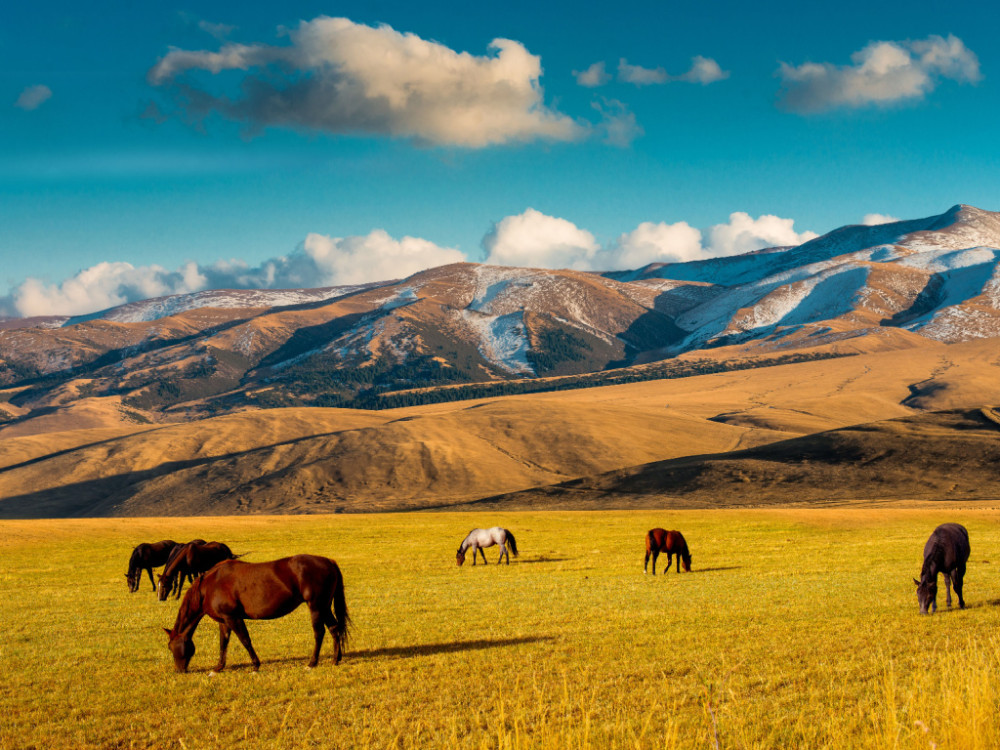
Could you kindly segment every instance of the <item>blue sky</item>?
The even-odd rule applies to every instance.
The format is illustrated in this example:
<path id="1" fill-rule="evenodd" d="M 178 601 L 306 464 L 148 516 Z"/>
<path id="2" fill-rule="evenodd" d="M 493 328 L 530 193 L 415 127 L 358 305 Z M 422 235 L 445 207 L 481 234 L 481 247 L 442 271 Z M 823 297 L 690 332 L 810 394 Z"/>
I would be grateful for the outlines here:
<path id="1" fill-rule="evenodd" d="M 909 219 L 942 212 L 956 202 L 1000 210 L 997 18 L 985 3 L 882 3 L 840 3 L 836 8 L 804 3 L 617 3 L 584 10 L 576 3 L 513 2 L 475 9 L 467 3 L 286 3 L 282 9 L 239 3 L 150 4 L 57 2 L 0 10 L 0 314 L 80 313 L 141 297 L 214 286 L 333 285 L 458 259 L 588 269 L 729 254 L 769 244 L 790 244 L 872 214 Z M 380 105 L 384 92 L 410 92 L 401 107 Z M 600 62 L 606 75 L 589 78 L 577 76 Z M 701 75 L 696 60 L 717 66 Z M 402 64 L 378 62 L 400 52 Z"/>

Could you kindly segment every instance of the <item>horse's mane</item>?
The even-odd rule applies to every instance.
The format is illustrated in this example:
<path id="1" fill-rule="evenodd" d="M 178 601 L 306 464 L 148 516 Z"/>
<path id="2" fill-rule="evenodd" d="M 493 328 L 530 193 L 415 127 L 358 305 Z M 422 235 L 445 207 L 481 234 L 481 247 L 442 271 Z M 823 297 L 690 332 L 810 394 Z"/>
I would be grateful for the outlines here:
<path id="1" fill-rule="evenodd" d="M 141 556 L 140 549 L 141 545 L 139 545 L 134 548 L 129 561 L 129 573 L 133 573 L 139 567 L 139 563 L 141 560 Z"/>
<path id="2" fill-rule="evenodd" d="M 202 612 L 203 598 L 201 590 L 201 586 L 202 578 L 197 578 L 191 585 L 185 595 L 178 612 L 174 627 L 174 633 L 179 632 L 180 629 L 186 625 L 192 612 L 197 612 L 200 616 Z"/>

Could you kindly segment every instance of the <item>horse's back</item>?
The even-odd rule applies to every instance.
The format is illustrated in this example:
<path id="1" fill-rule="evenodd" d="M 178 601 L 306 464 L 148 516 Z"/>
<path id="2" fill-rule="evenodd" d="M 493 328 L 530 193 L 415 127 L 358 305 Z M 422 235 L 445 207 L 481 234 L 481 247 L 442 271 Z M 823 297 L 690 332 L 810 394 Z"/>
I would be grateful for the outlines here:
<path id="1" fill-rule="evenodd" d="M 971 549 L 967 530 L 962 525 L 955 523 L 946 523 L 938 526 L 933 532 L 925 545 L 924 552 L 925 561 L 929 558 L 934 558 L 941 568 L 943 573 L 958 567 L 964 567 L 970 555 Z"/>
<path id="2" fill-rule="evenodd" d="M 213 567 L 201 580 L 201 591 L 213 610 L 217 612 L 237 605 L 251 619 L 270 619 L 285 615 L 304 601 L 321 600 L 332 595 L 342 579 L 336 561 L 322 556 L 303 554 L 265 562 L 246 562 L 235 559 L 224 560 Z"/>

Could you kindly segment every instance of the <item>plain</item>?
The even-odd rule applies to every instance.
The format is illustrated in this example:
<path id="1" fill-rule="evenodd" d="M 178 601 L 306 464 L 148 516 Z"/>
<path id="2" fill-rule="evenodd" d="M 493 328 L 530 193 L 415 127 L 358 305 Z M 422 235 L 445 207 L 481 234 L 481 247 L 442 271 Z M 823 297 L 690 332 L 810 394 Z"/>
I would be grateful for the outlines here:
<path id="1" fill-rule="evenodd" d="M 1000 512 L 942 507 L 917 510 L 758 510 L 361 515 L 225 518 L 0 521 L 0 575 L 4 613 L 0 639 L 0 746 L 5 748 L 388 747 L 731 747 L 992 748 L 1000 745 L 1000 583 L 993 571 L 1000 558 Z M 263 666 L 251 673 L 246 653 L 234 639 L 226 672 L 210 676 L 219 645 L 215 624 L 205 619 L 194 636 L 197 649 L 189 675 L 174 674 L 162 628 L 172 626 L 178 603 L 157 603 L 147 578 L 137 594 L 128 594 L 123 575 L 133 544 L 167 537 L 182 540 L 197 536 L 225 541 L 252 562 L 303 552 L 332 556 L 343 570 L 354 632 L 343 664 L 333 667 L 328 642 L 316 670 L 304 668 L 312 637 L 305 609 L 278 621 L 248 623 Z M 948 519 L 968 526 L 972 542 L 964 611 L 945 609 L 942 583 L 938 615 L 919 617 L 911 577 L 919 574 L 923 543 L 935 525 Z M 498 524 L 515 531 L 521 555 L 508 566 L 455 566 L 455 549 L 470 528 Z M 644 531 L 654 526 L 682 529 L 693 552 L 693 573 L 642 575 Z"/>

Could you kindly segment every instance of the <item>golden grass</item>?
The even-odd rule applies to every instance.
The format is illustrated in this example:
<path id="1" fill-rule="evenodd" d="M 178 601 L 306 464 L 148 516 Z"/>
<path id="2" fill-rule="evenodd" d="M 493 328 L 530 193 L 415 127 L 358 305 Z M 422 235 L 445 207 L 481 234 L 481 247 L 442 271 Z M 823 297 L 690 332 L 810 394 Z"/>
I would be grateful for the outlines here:
<path id="1" fill-rule="evenodd" d="M 996 748 L 1000 736 L 1000 640 L 996 634 L 1000 583 L 992 573 L 1000 546 L 1000 515 L 995 511 L 929 510 L 728 511 L 398 515 L 0 522 L 0 575 L 4 612 L 0 641 L 0 748 L 210 747 L 732 748 Z M 243 648 L 233 639 L 227 672 L 210 677 L 217 653 L 217 628 L 207 619 L 198 630 L 191 674 L 174 674 L 161 627 L 172 625 L 178 605 L 158 603 L 148 585 L 130 596 L 122 577 L 132 545 L 165 537 L 220 539 L 257 561 L 304 551 L 333 556 L 343 569 L 354 628 L 352 643 L 341 666 L 332 666 L 328 642 L 318 669 L 304 669 L 312 636 L 304 610 L 274 622 L 251 622 L 248 627 L 264 666 L 254 675 Z M 973 540 L 964 612 L 941 607 L 934 617 L 919 617 L 910 577 L 918 574 L 923 544 L 933 527 L 946 519 L 965 523 Z M 498 523 L 514 530 L 522 555 L 509 566 L 455 568 L 453 553 L 469 527 Z M 657 525 L 683 529 L 693 550 L 693 574 L 642 575 L 643 532 Z"/>

